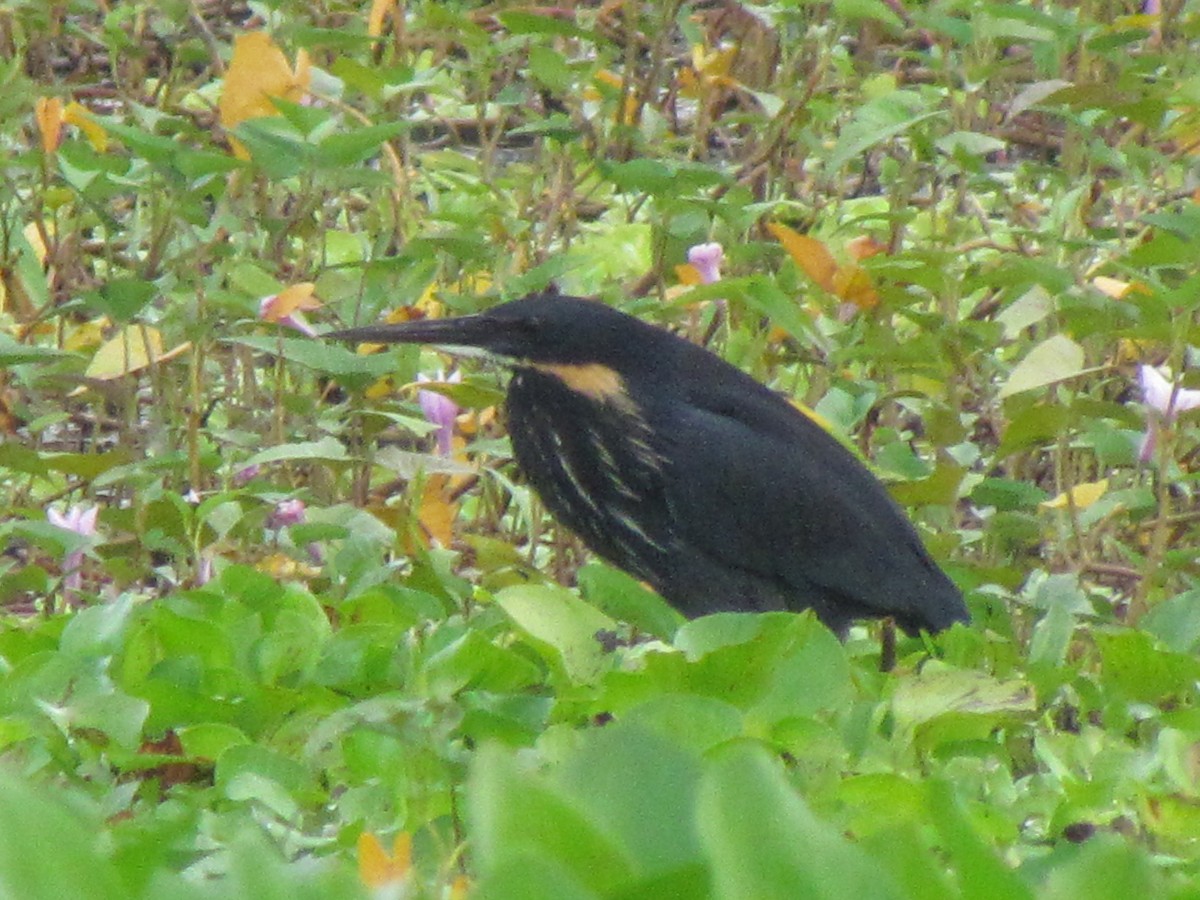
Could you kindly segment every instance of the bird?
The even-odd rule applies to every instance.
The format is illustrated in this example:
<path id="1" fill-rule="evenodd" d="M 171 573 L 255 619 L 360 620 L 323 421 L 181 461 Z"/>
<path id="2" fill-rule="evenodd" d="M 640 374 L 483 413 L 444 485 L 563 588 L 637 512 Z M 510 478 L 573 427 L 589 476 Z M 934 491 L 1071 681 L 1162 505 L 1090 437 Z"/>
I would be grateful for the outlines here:
<path id="1" fill-rule="evenodd" d="M 859 619 L 890 619 L 910 634 L 935 633 L 970 618 L 960 591 L 929 555 L 915 528 L 879 480 L 846 447 L 792 403 L 708 349 L 599 301 L 546 291 L 505 302 L 473 315 L 371 325 L 326 333 L 324 338 L 356 342 L 430 344 L 497 357 L 512 370 L 504 407 L 515 463 L 552 515 L 597 555 L 646 583 L 687 618 L 723 611 L 811 611 L 842 639 Z"/>

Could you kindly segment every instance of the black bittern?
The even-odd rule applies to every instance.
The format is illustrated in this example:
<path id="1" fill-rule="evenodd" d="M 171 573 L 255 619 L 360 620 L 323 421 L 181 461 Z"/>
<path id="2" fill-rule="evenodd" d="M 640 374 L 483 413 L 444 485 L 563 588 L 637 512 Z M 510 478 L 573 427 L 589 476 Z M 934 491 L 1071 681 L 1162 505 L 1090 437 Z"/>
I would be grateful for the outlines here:
<path id="1" fill-rule="evenodd" d="M 507 396 L 507 424 L 517 464 L 551 513 L 600 556 L 646 582 L 687 617 L 719 611 L 812 610 L 829 627 L 843 637 L 853 619 L 891 616 L 905 631 L 937 631 L 970 619 L 960 592 L 931 559 L 909 520 L 869 470 L 833 437 L 783 398 L 706 349 L 596 301 L 539 293 L 471 316 L 370 326 L 331 333 L 324 337 L 364 342 L 433 344 L 481 349 L 503 359 L 513 370 Z"/>

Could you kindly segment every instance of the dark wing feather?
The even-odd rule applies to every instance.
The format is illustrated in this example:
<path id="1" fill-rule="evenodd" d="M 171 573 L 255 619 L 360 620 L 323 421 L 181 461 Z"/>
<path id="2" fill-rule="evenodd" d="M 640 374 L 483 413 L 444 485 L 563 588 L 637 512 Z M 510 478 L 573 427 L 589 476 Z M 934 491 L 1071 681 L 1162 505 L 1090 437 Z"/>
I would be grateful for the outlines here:
<path id="1" fill-rule="evenodd" d="M 662 436 L 688 452 L 664 452 L 665 459 L 686 460 L 688 469 L 666 479 L 669 503 L 683 543 L 700 555 L 780 587 L 790 609 L 812 607 L 824 621 L 838 631 L 856 617 L 892 615 L 906 628 L 940 629 L 968 617 L 959 592 L 928 556 L 913 527 L 874 476 L 828 433 L 768 390 L 740 373 L 721 382 L 695 383 L 689 403 L 674 405 L 671 422 L 662 422 Z"/>

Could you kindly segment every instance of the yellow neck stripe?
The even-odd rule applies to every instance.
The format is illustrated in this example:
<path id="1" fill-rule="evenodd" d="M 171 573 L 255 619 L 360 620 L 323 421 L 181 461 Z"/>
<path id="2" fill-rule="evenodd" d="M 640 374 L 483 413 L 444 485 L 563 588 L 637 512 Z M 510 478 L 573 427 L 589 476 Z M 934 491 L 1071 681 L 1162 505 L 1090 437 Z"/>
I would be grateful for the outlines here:
<path id="1" fill-rule="evenodd" d="M 629 401 L 623 380 L 614 369 L 597 363 L 569 364 L 527 363 L 529 367 L 537 371 L 552 375 L 562 381 L 568 388 L 596 401 L 624 403 Z"/>

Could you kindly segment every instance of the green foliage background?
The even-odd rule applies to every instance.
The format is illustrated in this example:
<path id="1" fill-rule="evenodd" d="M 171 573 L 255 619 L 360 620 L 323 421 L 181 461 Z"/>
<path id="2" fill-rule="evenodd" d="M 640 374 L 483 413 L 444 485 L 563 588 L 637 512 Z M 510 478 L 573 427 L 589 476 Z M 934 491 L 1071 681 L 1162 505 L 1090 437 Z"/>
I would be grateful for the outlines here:
<path id="1" fill-rule="evenodd" d="M 380 36 L 369 35 L 367 2 L 56 2 L 0 6 L 0 542 L 0 894 L 14 896 L 678 898 L 1195 896 L 1200 893 L 1200 627 L 1194 415 L 1146 417 L 1136 385 L 1138 364 L 1161 366 L 1192 391 L 1200 276 L 1196 149 L 1200 141 L 1200 5 L 1177 3 L 826 3 L 384 4 Z M 413 347 L 366 357 L 261 319 L 261 300 L 307 281 L 323 305 L 305 313 L 318 326 L 367 322 L 408 304 L 453 315 L 557 283 L 687 334 L 821 414 L 893 487 L 966 595 L 976 621 L 931 640 L 900 639 L 896 669 L 881 674 L 878 627 L 856 629 L 843 646 L 808 615 L 715 616 L 686 623 L 631 579 L 587 558 L 514 476 L 494 413 L 503 381 L 478 363 L 449 394 L 466 410 L 460 458 L 438 459 L 409 383 L 452 362 Z M 258 30 L 313 64 L 309 95 L 235 127 L 250 158 L 232 155 L 216 110 L 236 36 Z M 840 272 L 824 289 L 765 227 L 779 221 L 822 242 Z M 676 271 L 690 246 L 713 239 L 727 251 L 723 281 L 682 291 Z M 104 340 L 153 335 L 176 355 L 133 371 L 120 343 L 103 363 Z M 383 875 L 359 863 L 362 834 L 412 839 Z M 34 112 L 52 96 L 83 105 L 56 142 Z M 46 510 L 98 506 L 98 526 L 80 535 L 49 524 Z M 1139 464 L 1139 439 L 1156 426 L 1152 458 Z M 427 541 L 439 515 L 452 540 Z"/>

